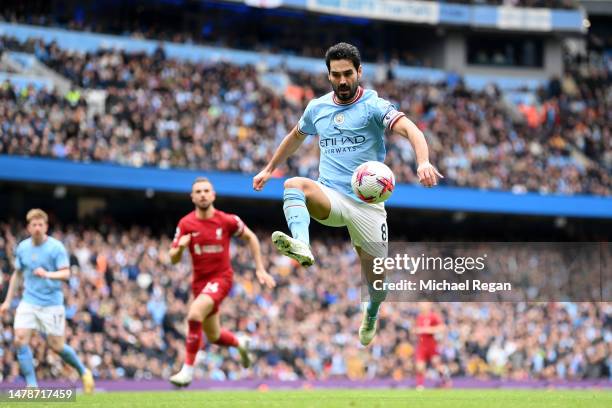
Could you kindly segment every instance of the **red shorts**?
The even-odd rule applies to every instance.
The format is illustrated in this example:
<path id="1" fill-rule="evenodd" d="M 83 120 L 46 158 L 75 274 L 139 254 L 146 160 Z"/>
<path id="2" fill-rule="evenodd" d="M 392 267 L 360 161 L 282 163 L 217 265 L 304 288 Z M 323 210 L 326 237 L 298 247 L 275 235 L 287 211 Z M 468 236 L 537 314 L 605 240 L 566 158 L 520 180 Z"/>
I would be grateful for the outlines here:
<path id="1" fill-rule="evenodd" d="M 415 357 L 417 362 L 430 362 L 434 356 L 438 356 L 437 344 L 419 344 L 416 349 Z"/>
<path id="2" fill-rule="evenodd" d="M 205 294 L 211 297 L 214 303 L 213 310 L 209 313 L 208 317 L 217 313 L 222 302 L 229 293 L 233 284 L 233 278 L 232 274 L 222 273 L 217 274 L 212 274 L 204 276 L 202 279 L 192 283 L 192 292 L 194 299 L 201 294 Z"/>

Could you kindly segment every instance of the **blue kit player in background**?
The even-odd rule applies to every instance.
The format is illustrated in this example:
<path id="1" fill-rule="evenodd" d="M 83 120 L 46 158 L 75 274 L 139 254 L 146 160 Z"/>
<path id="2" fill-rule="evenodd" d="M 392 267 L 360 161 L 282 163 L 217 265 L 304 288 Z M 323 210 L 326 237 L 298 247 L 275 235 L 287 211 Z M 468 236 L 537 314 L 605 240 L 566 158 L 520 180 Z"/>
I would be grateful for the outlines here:
<path id="1" fill-rule="evenodd" d="M 258 191 L 262 189 L 276 168 L 295 152 L 308 136 L 319 136 L 320 158 L 318 181 L 300 177 L 289 178 L 284 184 L 284 212 L 292 236 L 279 231 L 272 233 L 272 241 L 279 251 L 307 267 L 315 262 L 309 243 L 309 227 L 310 217 L 327 226 L 347 227 L 353 244 L 360 259 L 362 273 L 369 283 L 370 300 L 365 307 L 359 333 L 360 343 L 366 346 L 370 344 L 376 333 L 378 310 L 385 297 L 385 292 L 373 290 L 371 283 L 375 279 L 372 270 L 374 257 L 385 257 L 387 253 L 388 231 L 384 204 L 368 204 L 360 200 L 351 189 L 351 177 L 354 170 L 365 161 L 384 161 L 386 153 L 384 139 L 384 130 L 391 130 L 407 138 L 415 151 L 418 166 L 417 175 L 421 184 L 427 187 L 434 186 L 441 175 L 429 161 L 428 147 L 424 136 L 417 126 L 389 102 L 379 97 L 375 91 L 361 88 L 362 69 L 359 50 L 354 46 L 346 43 L 340 43 L 328 48 L 325 58 L 333 91 L 323 96 L 310 101 L 298 124 L 283 140 L 268 164 L 253 180 L 253 188 Z"/>
<path id="2" fill-rule="evenodd" d="M 24 279 L 24 287 L 23 296 L 16 310 L 14 319 L 15 343 L 19 365 L 28 387 L 37 387 L 37 383 L 32 351 L 29 346 L 32 330 L 38 330 L 44 335 L 50 348 L 60 355 L 62 359 L 76 369 L 82 378 L 84 393 L 93 393 L 94 383 L 92 373 L 83 364 L 72 347 L 66 344 L 64 336 L 65 326 L 65 317 L 64 298 L 62 290 L 62 281 L 67 281 L 70 275 L 68 254 L 63 244 L 55 238 L 47 235 L 48 225 L 48 215 L 40 209 L 32 209 L 27 214 L 27 230 L 31 237 L 19 242 L 15 252 L 15 270 L 11 277 L 6 298 L 0 307 L 0 313 L 5 314 L 9 309 L 22 275 Z"/>

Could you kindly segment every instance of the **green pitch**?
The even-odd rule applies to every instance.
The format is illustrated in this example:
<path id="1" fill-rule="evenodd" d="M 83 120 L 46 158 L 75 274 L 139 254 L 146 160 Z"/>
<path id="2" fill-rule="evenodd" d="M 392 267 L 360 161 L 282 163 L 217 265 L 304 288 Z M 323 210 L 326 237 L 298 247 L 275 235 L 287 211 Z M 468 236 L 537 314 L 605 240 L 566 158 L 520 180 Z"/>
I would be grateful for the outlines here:
<path id="1" fill-rule="evenodd" d="M 412 390 L 317 390 L 289 391 L 194 391 L 184 390 L 157 392 L 125 392 L 99 393 L 92 396 L 77 395 L 77 402 L 40 404 L 35 405 L 22 402 L 11 405 L 16 407 L 37 406 L 65 407 L 75 408 L 79 407 L 122 408 L 155 407 L 188 408 L 202 407 L 289 408 L 298 407 L 311 408 L 345 407 L 384 408 L 391 407 L 414 408 L 543 408 L 612 408 L 612 392 L 601 390 L 582 390 L 578 391 L 556 390 L 519 391 L 511 390 L 450 390 L 427 390 L 419 392 Z"/>

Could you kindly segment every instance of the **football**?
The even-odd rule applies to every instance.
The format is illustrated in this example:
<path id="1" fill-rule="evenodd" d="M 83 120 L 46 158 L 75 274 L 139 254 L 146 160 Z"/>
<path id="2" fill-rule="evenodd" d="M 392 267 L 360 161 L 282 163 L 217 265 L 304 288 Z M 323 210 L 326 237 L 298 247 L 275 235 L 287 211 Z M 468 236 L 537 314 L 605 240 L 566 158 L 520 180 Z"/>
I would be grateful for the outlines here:
<path id="1" fill-rule="evenodd" d="M 395 186 L 395 179 L 393 173 L 390 168 L 383 163 L 376 161 L 368 161 L 357 167 L 353 173 L 351 182 L 353 191 L 361 200 L 367 203 L 378 203 L 386 201 L 391 195 Z"/>

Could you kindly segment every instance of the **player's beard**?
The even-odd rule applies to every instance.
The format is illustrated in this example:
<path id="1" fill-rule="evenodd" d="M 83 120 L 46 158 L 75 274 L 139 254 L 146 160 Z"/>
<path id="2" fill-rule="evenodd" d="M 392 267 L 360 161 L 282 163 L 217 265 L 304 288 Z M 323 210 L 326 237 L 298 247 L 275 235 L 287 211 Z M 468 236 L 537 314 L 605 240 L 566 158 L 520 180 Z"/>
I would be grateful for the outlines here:
<path id="1" fill-rule="evenodd" d="M 197 208 L 202 211 L 205 211 L 209 209 L 212 203 L 209 202 L 204 205 L 202 204 L 196 204 Z"/>
<path id="2" fill-rule="evenodd" d="M 38 231 L 36 232 L 35 232 L 31 235 L 33 240 L 36 242 L 40 242 L 44 241 L 46 233 Z"/>
<path id="3" fill-rule="evenodd" d="M 332 87 L 336 97 L 341 101 L 345 102 L 349 101 L 354 98 L 359 86 L 359 81 L 355 81 L 352 86 L 346 85 L 336 85 L 332 83 Z M 346 96 L 342 96 L 339 91 L 343 91 L 348 90 L 350 91 Z"/>

